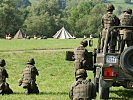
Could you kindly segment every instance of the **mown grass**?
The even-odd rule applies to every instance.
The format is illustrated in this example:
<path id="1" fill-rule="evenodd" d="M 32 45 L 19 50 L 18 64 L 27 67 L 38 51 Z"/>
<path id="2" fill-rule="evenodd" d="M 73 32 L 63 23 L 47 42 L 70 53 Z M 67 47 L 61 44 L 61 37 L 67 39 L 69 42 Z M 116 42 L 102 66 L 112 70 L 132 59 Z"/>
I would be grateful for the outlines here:
<path id="1" fill-rule="evenodd" d="M 72 49 L 78 46 L 79 46 L 80 42 L 82 39 L 83 38 L 73 39 L 55 39 L 49 38 L 45 40 L 38 40 L 30 39 L 32 40 L 27 40 L 21 39 L 23 40 L 18 40 L 14 39 L 10 40 L 1 39 L 0 42 L 0 47 L 1 45 L 0 50 L 0 51 L 4 51 L 19 50 L 40 50 L 45 49 L 43 50 L 48 49 L 68 49 L 68 48 Z M 97 40 L 98 39 L 94 39 L 94 46 L 92 48 L 96 46 Z"/>
<path id="2" fill-rule="evenodd" d="M 5 59 L 7 64 L 6 66 L 7 72 L 8 70 L 9 77 L 7 81 L 10 85 L 14 92 L 14 94 L 1 96 L 0 94 L 0 100 L 69 100 L 69 96 L 68 95 L 70 87 L 74 80 L 74 73 L 73 62 L 65 61 L 65 52 L 55 53 L 47 52 L 44 53 L 16 53 L 18 54 L 14 53 L 0 53 L 0 58 L 4 58 Z M 21 76 L 22 71 L 24 68 L 29 57 L 31 57 L 35 58 L 36 64 L 36 66 L 39 71 L 39 75 L 37 78 L 37 82 L 40 92 L 40 94 L 36 95 L 25 95 L 24 92 L 23 88 L 18 86 L 18 80 Z M 133 91 L 131 90 L 124 89 L 123 87 L 117 88 L 113 88 L 115 87 L 111 88 L 110 97 L 112 99 L 118 99 L 123 100 L 127 99 L 127 98 L 132 100 L 133 98 L 133 94 L 132 96 Z M 88 80 L 89 78 L 93 79 L 93 74 L 92 72 L 88 72 Z M 97 96 L 97 100 L 99 100 L 98 98 Z"/>

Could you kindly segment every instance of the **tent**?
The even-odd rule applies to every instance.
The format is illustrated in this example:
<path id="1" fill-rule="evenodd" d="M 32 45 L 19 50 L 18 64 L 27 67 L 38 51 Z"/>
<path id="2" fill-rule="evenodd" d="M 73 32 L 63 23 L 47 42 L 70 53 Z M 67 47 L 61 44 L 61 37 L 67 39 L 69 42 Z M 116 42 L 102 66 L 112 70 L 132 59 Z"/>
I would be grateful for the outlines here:
<path id="1" fill-rule="evenodd" d="M 72 37 L 68 31 L 63 27 L 58 31 L 57 32 L 53 37 L 53 38 L 60 39 L 68 39 L 72 38 Z"/>
<path id="2" fill-rule="evenodd" d="M 14 37 L 16 39 L 22 39 L 23 37 L 23 35 L 21 31 L 19 30 Z"/>

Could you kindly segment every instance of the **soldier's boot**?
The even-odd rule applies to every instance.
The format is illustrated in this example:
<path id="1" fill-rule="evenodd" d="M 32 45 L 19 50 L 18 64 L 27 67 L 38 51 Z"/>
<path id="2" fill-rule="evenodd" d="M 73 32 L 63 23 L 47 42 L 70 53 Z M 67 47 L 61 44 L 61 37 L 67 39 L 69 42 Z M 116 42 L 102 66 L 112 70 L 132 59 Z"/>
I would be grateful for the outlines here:
<path id="1" fill-rule="evenodd" d="M 4 95 L 4 91 L 5 85 L 6 84 L 2 83 L 0 85 L 0 94 Z"/>
<path id="2" fill-rule="evenodd" d="M 32 89 L 32 93 L 37 94 L 39 94 L 39 90 L 37 86 L 37 84 L 35 84 Z"/>
<path id="3" fill-rule="evenodd" d="M 0 90 L 0 94 L 4 95 L 4 91 L 2 90 Z"/>
<path id="4" fill-rule="evenodd" d="M 25 93 L 26 95 L 30 94 L 30 89 L 28 88 L 25 89 Z"/>
<path id="5" fill-rule="evenodd" d="M 10 88 L 8 83 L 5 83 L 5 87 L 4 92 L 6 94 L 12 94 L 13 92 L 11 88 Z"/>
<path id="6" fill-rule="evenodd" d="M 13 93 L 12 89 L 9 88 L 7 94 L 12 94 Z"/>

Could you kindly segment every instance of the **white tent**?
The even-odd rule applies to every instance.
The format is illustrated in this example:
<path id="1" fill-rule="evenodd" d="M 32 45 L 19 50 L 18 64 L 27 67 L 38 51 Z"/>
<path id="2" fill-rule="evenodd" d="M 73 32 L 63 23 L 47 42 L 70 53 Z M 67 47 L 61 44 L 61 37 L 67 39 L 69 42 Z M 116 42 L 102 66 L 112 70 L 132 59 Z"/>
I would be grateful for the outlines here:
<path id="1" fill-rule="evenodd" d="M 16 39 L 22 39 L 23 37 L 23 35 L 21 31 L 19 30 L 14 37 Z"/>
<path id="2" fill-rule="evenodd" d="M 57 32 L 53 37 L 53 38 L 60 39 L 68 39 L 72 38 L 72 37 L 68 31 L 63 27 L 58 31 Z"/>

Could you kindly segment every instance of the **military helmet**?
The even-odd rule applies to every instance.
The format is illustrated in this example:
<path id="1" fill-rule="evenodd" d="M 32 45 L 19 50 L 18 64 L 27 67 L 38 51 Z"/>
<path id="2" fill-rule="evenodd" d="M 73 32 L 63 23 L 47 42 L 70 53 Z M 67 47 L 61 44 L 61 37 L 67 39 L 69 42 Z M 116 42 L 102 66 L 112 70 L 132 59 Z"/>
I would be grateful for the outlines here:
<path id="1" fill-rule="evenodd" d="M 87 40 L 83 40 L 79 43 L 85 47 L 88 45 L 88 41 Z"/>
<path id="2" fill-rule="evenodd" d="M 111 11 L 115 10 L 115 6 L 114 8 L 113 4 L 108 4 L 107 7 L 107 11 Z"/>
<path id="3" fill-rule="evenodd" d="M 6 65 L 5 60 L 4 59 L 0 59 L 0 66 L 2 67 Z"/>
<path id="4" fill-rule="evenodd" d="M 85 69 L 78 69 L 76 72 L 76 78 L 86 78 L 87 77 L 87 73 Z"/>
<path id="5" fill-rule="evenodd" d="M 30 58 L 29 60 L 28 58 L 27 64 L 35 64 L 34 58 Z"/>
<path id="6" fill-rule="evenodd" d="M 124 12 L 128 12 L 126 13 L 132 14 L 132 9 L 128 8 L 127 8 L 122 11 Z"/>

